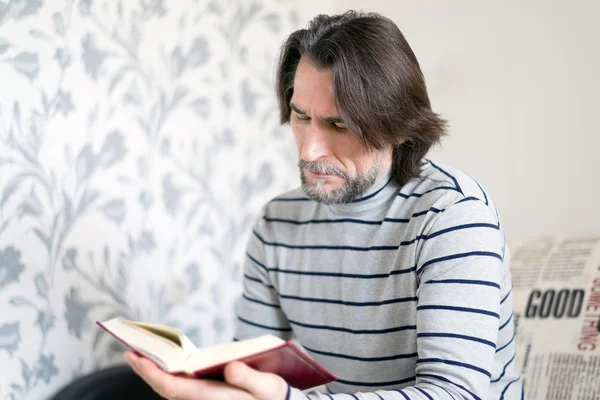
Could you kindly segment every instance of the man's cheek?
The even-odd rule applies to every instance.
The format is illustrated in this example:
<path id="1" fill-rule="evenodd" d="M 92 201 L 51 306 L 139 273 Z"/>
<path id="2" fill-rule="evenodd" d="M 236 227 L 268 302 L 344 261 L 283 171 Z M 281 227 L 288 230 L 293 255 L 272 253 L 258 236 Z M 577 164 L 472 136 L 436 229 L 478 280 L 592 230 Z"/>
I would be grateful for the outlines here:
<path id="1" fill-rule="evenodd" d="M 297 126 L 296 121 L 295 123 L 293 119 L 290 122 L 290 127 L 294 136 L 295 141 L 298 148 L 299 154 L 304 144 L 303 135 L 299 126 Z"/>

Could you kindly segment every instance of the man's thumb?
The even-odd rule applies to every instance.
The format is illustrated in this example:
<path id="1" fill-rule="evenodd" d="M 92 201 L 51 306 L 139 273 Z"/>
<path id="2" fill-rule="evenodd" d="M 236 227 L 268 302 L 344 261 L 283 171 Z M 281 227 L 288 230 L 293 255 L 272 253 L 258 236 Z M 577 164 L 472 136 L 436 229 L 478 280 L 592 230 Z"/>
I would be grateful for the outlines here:
<path id="1" fill-rule="evenodd" d="M 226 382 L 248 392 L 259 400 L 285 400 L 288 389 L 288 384 L 282 378 L 275 374 L 270 373 L 260 372 L 248 366 L 241 362 L 233 362 L 226 366 L 224 373 Z"/>

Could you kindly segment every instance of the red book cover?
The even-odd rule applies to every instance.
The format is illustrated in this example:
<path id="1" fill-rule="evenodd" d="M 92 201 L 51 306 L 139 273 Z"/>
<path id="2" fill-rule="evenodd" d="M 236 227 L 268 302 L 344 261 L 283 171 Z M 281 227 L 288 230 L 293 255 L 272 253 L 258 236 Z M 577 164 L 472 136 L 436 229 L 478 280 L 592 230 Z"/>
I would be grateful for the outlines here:
<path id="1" fill-rule="evenodd" d="M 293 387 L 303 390 L 328 383 L 337 379 L 336 377 L 329 372 L 322 366 L 303 352 L 290 341 L 278 347 L 240 359 L 239 360 L 251 367 L 262 372 L 268 372 L 276 374 L 280 376 L 289 384 Z M 226 362 L 201 370 L 195 372 L 194 375 L 199 378 L 206 378 L 223 379 L 223 372 Z"/>
<path id="2" fill-rule="evenodd" d="M 237 359 L 255 369 L 264 372 L 274 373 L 280 376 L 289 384 L 293 387 L 303 390 L 322 385 L 338 379 L 317 362 L 306 354 L 290 341 L 288 341 L 277 347 L 245 357 Z M 214 379 L 223 380 L 223 372 L 227 363 L 220 363 L 194 372 L 192 376 L 201 379 Z M 97 324 L 125 345 L 141 356 L 146 356 L 141 354 L 132 346 L 109 330 L 101 323 L 97 321 Z M 191 375 L 181 373 L 176 375 L 189 376 Z"/>

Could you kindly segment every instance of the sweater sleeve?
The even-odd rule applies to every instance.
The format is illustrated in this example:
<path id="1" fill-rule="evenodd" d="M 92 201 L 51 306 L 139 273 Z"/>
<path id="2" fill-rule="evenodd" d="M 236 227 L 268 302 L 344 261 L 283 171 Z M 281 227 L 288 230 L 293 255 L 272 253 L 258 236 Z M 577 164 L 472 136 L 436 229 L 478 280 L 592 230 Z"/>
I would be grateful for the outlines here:
<path id="1" fill-rule="evenodd" d="M 244 263 L 243 293 L 238 303 L 236 326 L 234 340 L 242 340 L 266 334 L 274 335 L 286 340 L 290 339 L 292 330 L 280 305 L 277 284 L 273 280 L 270 274 L 266 259 L 265 247 L 259 238 L 264 237 L 266 233 L 265 224 L 261 214 L 254 225 L 247 245 Z"/>
<path id="2" fill-rule="evenodd" d="M 420 236 L 421 245 L 417 249 L 416 260 L 418 282 L 417 297 L 417 351 L 418 355 L 415 385 L 400 389 L 349 394 L 327 394 L 314 391 L 306 393 L 292 388 L 288 400 L 309 399 L 313 400 L 330 399 L 390 400 L 403 399 L 479 399 L 488 397 L 499 324 L 501 266 L 503 257 L 504 239 L 496 216 L 488 206 L 480 201 L 467 198 L 451 205 L 438 215 L 429 229 Z"/>

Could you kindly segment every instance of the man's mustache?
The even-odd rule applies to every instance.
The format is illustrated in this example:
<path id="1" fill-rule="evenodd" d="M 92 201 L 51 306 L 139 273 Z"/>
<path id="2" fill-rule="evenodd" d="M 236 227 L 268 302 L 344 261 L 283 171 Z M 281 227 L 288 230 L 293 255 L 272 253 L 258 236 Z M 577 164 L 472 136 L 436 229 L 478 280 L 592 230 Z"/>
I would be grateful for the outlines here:
<path id="1" fill-rule="evenodd" d="M 298 167 L 301 169 L 308 169 L 316 173 L 326 175 L 336 175 L 341 177 L 347 180 L 348 177 L 345 172 L 335 167 L 328 165 L 324 162 L 314 161 L 316 162 L 308 162 L 301 159 L 298 163 Z"/>

